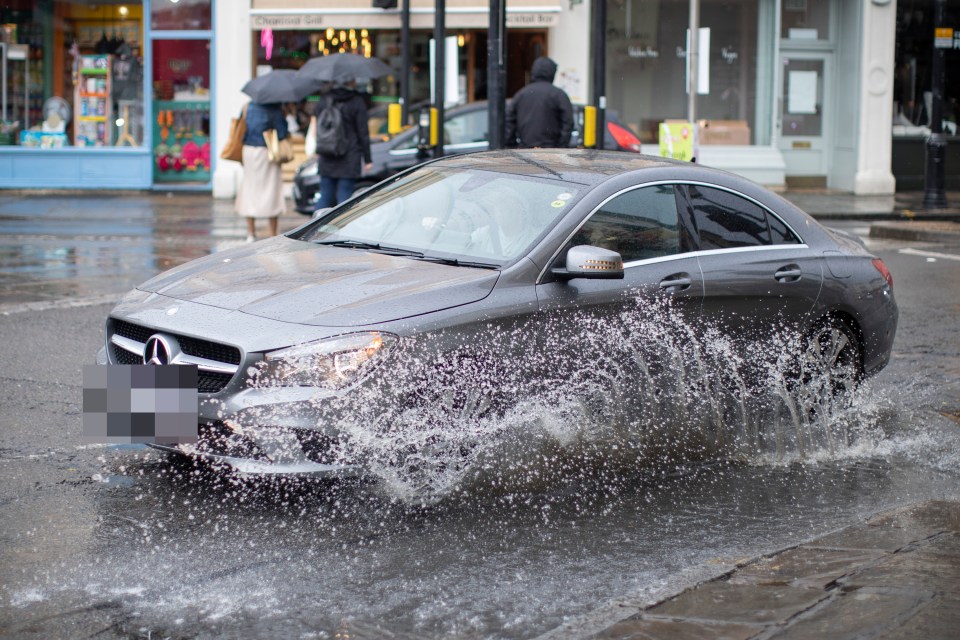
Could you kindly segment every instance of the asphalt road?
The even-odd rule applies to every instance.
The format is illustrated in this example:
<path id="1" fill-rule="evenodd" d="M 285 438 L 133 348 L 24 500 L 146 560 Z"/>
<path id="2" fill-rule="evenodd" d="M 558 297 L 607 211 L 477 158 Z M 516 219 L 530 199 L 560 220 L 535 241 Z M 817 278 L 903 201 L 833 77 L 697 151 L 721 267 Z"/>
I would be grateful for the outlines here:
<path id="1" fill-rule="evenodd" d="M 9 311 L 0 318 L 0 637 L 206 637 L 497 638 L 586 637 L 612 623 L 613 602 L 652 602 L 749 558 L 825 534 L 877 511 L 930 498 L 960 499 L 960 245 L 882 241 L 873 246 L 893 272 L 902 317 L 892 365 L 867 385 L 848 419 L 850 445 L 783 460 L 760 458 L 705 464 L 655 460 L 641 469 L 595 467 L 569 479 L 530 484 L 523 491 L 495 492 L 473 484 L 430 509 L 407 503 L 377 485 L 253 484 L 170 462 L 149 450 L 81 444 L 82 399 L 81 371 L 103 340 L 102 322 L 110 306 L 48 305 L 38 310 Z M 546 478 L 557 459 L 543 459 L 526 470 Z M 865 223 L 832 223 L 866 233 Z"/>

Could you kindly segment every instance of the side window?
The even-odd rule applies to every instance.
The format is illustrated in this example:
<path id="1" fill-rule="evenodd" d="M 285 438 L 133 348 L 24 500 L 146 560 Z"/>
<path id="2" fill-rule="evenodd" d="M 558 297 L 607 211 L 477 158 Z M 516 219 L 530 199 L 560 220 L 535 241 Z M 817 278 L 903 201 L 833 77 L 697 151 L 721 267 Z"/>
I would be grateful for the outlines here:
<path id="1" fill-rule="evenodd" d="M 771 240 L 772 244 L 800 244 L 801 242 L 780 219 L 767 212 L 767 217 L 771 234 Z"/>
<path id="2" fill-rule="evenodd" d="M 449 119 L 445 125 L 445 137 L 444 144 L 461 144 L 487 141 L 488 116 L 486 110 L 477 110 Z"/>
<path id="3" fill-rule="evenodd" d="M 677 254 L 690 249 L 688 234 L 679 219 L 674 187 L 670 185 L 660 185 L 631 190 L 612 199 L 592 215 L 571 241 L 570 246 L 586 244 L 617 251 L 626 262 Z"/>
<path id="4" fill-rule="evenodd" d="M 725 190 L 691 184 L 687 189 L 692 209 L 694 223 L 699 233 L 699 249 L 706 250 L 765 245 L 770 244 L 770 232 L 767 221 L 767 213 L 761 206 Z"/>

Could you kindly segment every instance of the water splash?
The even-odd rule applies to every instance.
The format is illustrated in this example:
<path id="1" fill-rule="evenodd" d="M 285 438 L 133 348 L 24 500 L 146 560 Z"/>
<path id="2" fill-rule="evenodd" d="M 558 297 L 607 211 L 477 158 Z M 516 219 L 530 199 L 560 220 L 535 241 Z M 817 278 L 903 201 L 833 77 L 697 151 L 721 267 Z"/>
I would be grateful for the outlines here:
<path id="1" fill-rule="evenodd" d="M 357 386 L 312 402 L 318 425 L 337 428 L 326 455 L 333 462 L 358 462 L 381 481 L 388 494 L 403 501 L 434 503 L 460 491 L 494 487 L 507 491 L 543 486 L 591 468 L 626 474 L 644 466 L 721 459 L 773 464 L 835 456 L 878 433 L 862 413 L 864 389 L 853 392 L 854 364 L 834 363 L 839 346 L 813 344 L 787 324 L 765 336 L 733 336 L 718 324 L 694 321 L 669 305 L 644 303 L 618 315 L 536 316 L 534 323 L 492 324 L 465 339 L 460 333 L 443 331 L 398 342 L 383 364 Z"/>

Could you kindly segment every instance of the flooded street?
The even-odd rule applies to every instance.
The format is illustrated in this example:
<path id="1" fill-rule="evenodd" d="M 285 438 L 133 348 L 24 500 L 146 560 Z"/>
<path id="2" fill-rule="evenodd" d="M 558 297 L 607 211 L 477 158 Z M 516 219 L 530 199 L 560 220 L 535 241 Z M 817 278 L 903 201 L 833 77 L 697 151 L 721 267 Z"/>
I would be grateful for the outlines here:
<path id="1" fill-rule="evenodd" d="M 483 474 L 469 477 L 426 505 L 384 483 L 252 482 L 173 460 L 147 448 L 81 444 L 82 366 L 92 363 L 110 306 L 104 299 L 164 268 L 236 241 L 239 226 L 228 211 L 191 210 L 178 198 L 159 226 L 151 206 L 120 227 L 105 219 L 102 233 L 64 223 L 56 233 L 76 237 L 68 244 L 20 212 L 3 208 L 4 298 L 0 304 L 0 351 L 3 409 L 0 420 L 0 634 L 16 637 L 55 637 L 547 638 L 588 637 L 613 622 L 622 603 L 649 603 L 752 558 L 822 535 L 888 508 L 927 499 L 960 500 L 960 260 L 960 245 L 870 241 L 893 273 L 901 320 L 891 364 L 866 383 L 843 418 L 847 442 L 772 455 L 768 452 L 713 458 L 654 455 L 634 467 L 593 458 L 578 468 L 582 450 L 564 441 L 536 457 L 501 450 L 496 466 L 527 478 L 519 485 L 491 482 Z M 525 416 L 532 430 L 558 431 L 540 414 Z M 850 222 L 836 225 L 866 236 L 870 225 Z M 54 276 L 45 279 L 29 275 L 34 267 Z M 61 258 L 56 252 L 64 243 L 74 247 Z M 26 237 L 31 247 L 16 251 Z"/>

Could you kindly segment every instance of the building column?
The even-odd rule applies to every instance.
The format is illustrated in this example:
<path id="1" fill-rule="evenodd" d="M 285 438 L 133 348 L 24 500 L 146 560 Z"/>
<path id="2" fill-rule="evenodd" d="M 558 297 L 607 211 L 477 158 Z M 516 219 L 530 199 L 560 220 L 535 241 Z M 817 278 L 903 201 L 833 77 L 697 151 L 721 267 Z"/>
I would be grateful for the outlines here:
<path id="1" fill-rule="evenodd" d="M 892 173 L 892 138 L 894 55 L 896 39 L 896 2 L 892 0 L 866 0 L 864 4 L 861 49 L 862 71 L 860 93 L 860 123 L 857 167 L 854 188 L 856 195 L 891 194 L 895 192 L 895 179 Z"/>
<path id="2" fill-rule="evenodd" d="M 231 0 L 214 0 L 215 19 L 216 67 L 214 93 L 216 97 L 216 112 L 213 116 L 213 136 L 211 152 L 214 168 L 212 184 L 214 198 L 234 198 L 242 175 L 241 163 L 219 159 L 219 152 L 228 137 L 231 119 L 239 116 L 243 105 L 249 100 L 241 90 L 245 83 L 251 79 L 252 41 L 249 3 L 243 3 L 241 9 Z"/>

